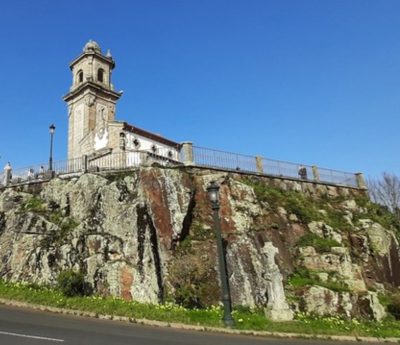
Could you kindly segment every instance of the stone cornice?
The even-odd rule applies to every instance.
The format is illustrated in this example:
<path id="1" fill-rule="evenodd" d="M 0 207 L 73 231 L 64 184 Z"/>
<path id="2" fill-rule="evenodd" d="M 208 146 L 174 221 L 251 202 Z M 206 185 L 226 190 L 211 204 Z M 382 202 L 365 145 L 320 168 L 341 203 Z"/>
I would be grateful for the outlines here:
<path id="1" fill-rule="evenodd" d="M 71 91 L 64 96 L 63 95 L 63 100 L 67 102 L 71 100 L 71 99 L 84 92 L 85 90 L 90 89 L 96 91 L 96 93 L 101 93 L 109 97 L 115 101 L 116 101 L 121 97 L 122 93 L 119 93 L 109 89 L 103 87 L 98 84 L 91 81 L 87 81 Z"/>
<path id="2" fill-rule="evenodd" d="M 113 57 L 107 57 L 95 51 L 91 51 L 89 52 L 85 52 L 83 53 L 70 63 L 70 69 L 72 70 L 74 65 L 76 64 L 85 57 L 90 56 L 94 56 L 103 61 L 111 65 L 111 68 L 114 69 L 115 67 L 115 61 L 111 58 Z"/>

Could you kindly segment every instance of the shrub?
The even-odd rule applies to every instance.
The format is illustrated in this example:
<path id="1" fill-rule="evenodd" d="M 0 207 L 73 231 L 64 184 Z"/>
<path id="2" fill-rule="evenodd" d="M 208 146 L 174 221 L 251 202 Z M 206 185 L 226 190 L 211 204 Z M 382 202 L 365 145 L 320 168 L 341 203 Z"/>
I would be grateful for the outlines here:
<path id="1" fill-rule="evenodd" d="M 395 293 L 397 294 L 379 295 L 379 299 L 382 305 L 386 306 L 387 310 L 396 320 L 400 320 L 400 293 Z"/>
<path id="2" fill-rule="evenodd" d="M 76 272 L 71 269 L 60 272 L 57 278 L 57 286 L 60 291 L 66 296 L 72 297 L 73 296 L 81 296 L 90 295 L 92 291 L 88 283 L 85 282 L 83 272 Z"/>
<path id="3" fill-rule="evenodd" d="M 369 218 L 378 223 L 379 223 L 387 229 L 394 228 L 398 230 L 400 228 L 400 224 L 396 217 L 389 209 L 384 206 L 372 203 L 369 203 L 367 207 L 368 217 Z"/>
<path id="4" fill-rule="evenodd" d="M 171 263 L 168 269 L 169 275 L 169 282 L 171 289 L 167 293 L 167 298 L 177 304 L 189 308 L 204 308 L 218 303 L 220 296 L 217 273 L 214 267 L 216 260 L 209 241 L 205 242 L 193 241 L 189 238 L 186 238 L 177 249 L 175 253 L 175 258 Z"/>

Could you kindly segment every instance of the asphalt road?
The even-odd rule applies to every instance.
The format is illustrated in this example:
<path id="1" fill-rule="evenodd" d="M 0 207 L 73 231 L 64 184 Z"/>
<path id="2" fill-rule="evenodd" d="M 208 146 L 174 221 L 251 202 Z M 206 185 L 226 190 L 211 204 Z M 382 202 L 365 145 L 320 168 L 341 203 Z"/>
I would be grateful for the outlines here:
<path id="1" fill-rule="evenodd" d="M 0 306 L 0 345 L 36 345 L 40 344 L 49 345 L 83 345 L 180 345 L 259 345 L 263 344 L 286 345 L 293 345 L 320 344 L 324 345 L 355 344 L 323 341 L 319 340 L 292 340 L 272 338 L 264 338 L 241 336 L 234 336 L 222 334 L 185 331 L 166 328 L 157 328 L 114 321 L 102 320 L 55 314 L 31 310 Z"/>

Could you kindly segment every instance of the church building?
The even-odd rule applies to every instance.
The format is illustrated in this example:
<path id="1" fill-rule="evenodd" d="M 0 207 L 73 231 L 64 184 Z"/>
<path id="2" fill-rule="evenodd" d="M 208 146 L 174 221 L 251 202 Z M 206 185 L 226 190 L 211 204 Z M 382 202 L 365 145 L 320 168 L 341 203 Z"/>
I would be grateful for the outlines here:
<path id="1" fill-rule="evenodd" d="M 69 65 L 72 72 L 72 85 L 69 91 L 63 98 L 68 106 L 68 160 L 87 156 L 90 161 L 100 160 L 112 154 L 123 153 L 126 158 L 127 165 L 137 164 L 140 157 L 138 153 L 149 153 L 157 157 L 163 157 L 168 160 L 178 161 L 181 148 L 181 144 L 175 142 L 158 135 L 136 127 L 125 122 L 115 121 L 116 103 L 123 93 L 115 91 L 112 81 L 112 72 L 115 67 L 115 62 L 109 51 L 104 55 L 99 45 L 94 41 L 90 40 L 84 47 L 82 53 Z"/>

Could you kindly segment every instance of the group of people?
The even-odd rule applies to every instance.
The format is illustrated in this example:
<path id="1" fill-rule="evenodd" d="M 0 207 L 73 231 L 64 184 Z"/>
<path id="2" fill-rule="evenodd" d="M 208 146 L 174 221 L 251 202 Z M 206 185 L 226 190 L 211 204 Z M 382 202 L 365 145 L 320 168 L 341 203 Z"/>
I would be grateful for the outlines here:
<path id="1" fill-rule="evenodd" d="M 41 178 L 43 176 L 44 172 L 44 168 L 45 167 L 41 166 L 39 172 L 40 173 L 35 173 L 34 169 L 32 168 L 31 167 L 28 171 L 28 180 L 32 180 L 34 179 Z"/>

